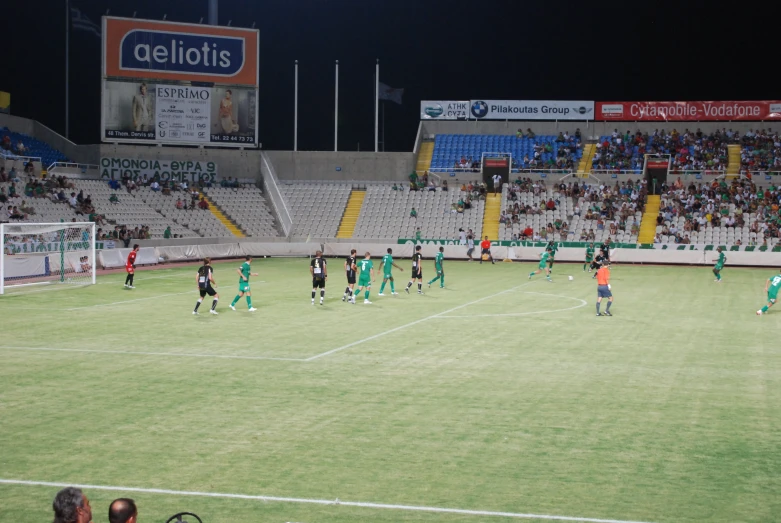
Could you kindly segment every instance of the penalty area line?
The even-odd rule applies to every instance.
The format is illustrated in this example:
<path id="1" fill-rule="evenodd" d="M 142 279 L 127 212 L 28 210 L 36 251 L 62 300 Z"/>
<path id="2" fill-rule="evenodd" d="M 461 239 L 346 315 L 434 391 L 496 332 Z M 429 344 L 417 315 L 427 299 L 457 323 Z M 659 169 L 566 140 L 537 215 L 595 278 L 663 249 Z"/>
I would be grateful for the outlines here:
<path id="1" fill-rule="evenodd" d="M 469 302 L 444 311 L 382 332 L 322 353 L 308 358 L 304 361 L 312 361 L 353 347 L 384 336 L 413 326 L 455 311 L 474 304 L 511 292 L 515 291 L 532 283 L 528 282 L 521 285 L 475 300 Z"/>
<path id="2" fill-rule="evenodd" d="M 236 494 L 212 492 L 185 491 L 162 489 L 82 484 L 8 479 L 0 479 L 0 484 L 59 488 L 74 487 L 84 490 L 99 490 L 146 494 L 232 499 L 258 501 L 354 507 L 361 508 L 454 514 L 470 516 L 497 517 L 587 523 L 649 523 L 637 521 L 583 517 L 479 510 L 381 503 L 332 500 L 286 497 Z"/>
<path id="3" fill-rule="evenodd" d="M 305 359 L 274 357 L 260 356 L 225 355 L 215 354 L 191 353 L 155 352 L 133 351 L 114 351 L 108 350 L 86 349 L 55 348 L 51 347 L 28 347 L 6 346 L 0 346 L 0 350 L 33 351 L 68 352 L 105 354 L 114 355 L 131 355 L 173 357 L 207 358 L 220 359 L 259 360 L 302 362 L 306 361 Z"/>

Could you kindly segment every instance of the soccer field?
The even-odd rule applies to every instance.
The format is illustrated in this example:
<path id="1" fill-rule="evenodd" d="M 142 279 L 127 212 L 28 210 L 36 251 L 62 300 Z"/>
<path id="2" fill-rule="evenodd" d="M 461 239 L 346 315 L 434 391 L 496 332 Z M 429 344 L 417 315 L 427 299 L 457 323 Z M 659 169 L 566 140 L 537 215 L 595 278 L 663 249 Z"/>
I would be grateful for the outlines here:
<path id="1" fill-rule="evenodd" d="M 342 303 L 345 282 L 341 260 L 332 259 L 325 306 L 312 306 L 308 259 L 261 259 L 253 261 L 253 314 L 242 298 L 235 312 L 227 308 L 237 289 L 239 261 L 214 264 L 220 298 L 219 317 L 208 314 L 208 299 L 195 317 L 195 265 L 137 273 L 134 291 L 123 289 L 124 273 L 98 277 L 98 285 L 71 289 L 27 287 L 0 297 L 0 521 L 19 523 L 49 521 L 56 483 L 86 485 L 96 523 L 106 521 L 109 501 L 126 495 L 138 501 L 141 522 L 159 521 L 183 509 L 197 513 L 206 522 L 505 522 L 514 521 L 764 522 L 781 520 L 781 307 L 760 318 L 754 312 L 765 303 L 764 283 L 776 270 L 726 268 L 718 285 L 709 268 L 613 267 L 614 317 L 595 317 L 596 283 L 576 265 L 556 264 L 553 284 L 527 275 L 537 264 L 446 262 L 447 289 L 424 287 L 425 295 L 403 293 L 411 263 L 400 259 L 395 296 L 377 297 L 380 281 L 375 282 L 371 305 Z M 432 278 L 433 262 L 425 261 L 424 278 Z"/>

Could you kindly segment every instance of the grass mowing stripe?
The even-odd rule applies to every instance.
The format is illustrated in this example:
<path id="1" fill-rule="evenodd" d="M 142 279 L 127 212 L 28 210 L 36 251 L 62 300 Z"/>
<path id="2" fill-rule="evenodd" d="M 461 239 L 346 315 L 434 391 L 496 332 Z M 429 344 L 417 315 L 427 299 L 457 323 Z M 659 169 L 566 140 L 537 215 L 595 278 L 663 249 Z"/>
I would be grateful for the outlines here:
<path id="1" fill-rule="evenodd" d="M 212 354 L 186 353 L 148 352 L 134 351 L 117 351 L 90 349 L 78 349 L 62 348 L 40 347 L 28 347 L 0 346 L 0 350 L 39 351 L 68 352 L 129 355 L 163 356 L 178 357 L 209 358 L 251 360 L 265 360 L 288 361 L 300 362 L 307 361 L 304 359 L 257 356 L 226 355 Z"/>
<path id="2" fill-rule="evenodd" d="M 536 519 L 554 521 L 564 521 L 584 523 L 648 523 L 637 521 L 537 514 L 464 509 L 364 502 L 342 501 L 338 499 L 330 500 L 284 497 L 207 492 L 187 491 L 130 487 L 81 484 L 5 479 L 0 479 L 0 484 L 54 487 L 59 488 L 74 487 L 86 490 L 100 490 L 181 496 L 221 498 L 277 502 L 343 506 L 376 509 L 444 513 L 472 516 L 499 517 L 522 519 Z"/>

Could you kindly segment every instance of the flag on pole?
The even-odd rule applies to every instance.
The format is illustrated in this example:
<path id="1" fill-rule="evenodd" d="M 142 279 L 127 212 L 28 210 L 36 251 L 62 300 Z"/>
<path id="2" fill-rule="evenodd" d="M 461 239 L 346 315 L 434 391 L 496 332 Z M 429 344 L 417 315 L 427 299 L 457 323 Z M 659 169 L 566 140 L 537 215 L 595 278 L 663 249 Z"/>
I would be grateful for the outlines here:
<path id="1" fill-rule="evenodd" d="M 386 100 L 394 102 L 400 105 L 402 104 L 402 97 L 404 92 L 404 88 L 393 88 L 381 82 L 379 83 L 378 98 L 380 100 Z"/>
<path id="2" fill-rule="evenodd" d="M 100 38 L 101 36 L 101 27 L 96 23 L 92 21 L 77 8 L 71 8 L 71 22 L 72 28 L 76 31 L 82 31 L 91 33 Z"/>

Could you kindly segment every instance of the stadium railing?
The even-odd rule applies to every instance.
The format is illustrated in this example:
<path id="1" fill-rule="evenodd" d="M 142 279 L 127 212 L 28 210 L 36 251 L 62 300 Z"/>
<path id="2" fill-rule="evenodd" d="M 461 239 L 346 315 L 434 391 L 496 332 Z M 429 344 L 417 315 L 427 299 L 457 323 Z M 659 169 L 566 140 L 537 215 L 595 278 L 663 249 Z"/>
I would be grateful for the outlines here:
<path id="1" fill-rule="evenodd" d="M 14 154 L 4 150 L 0 148 L 0 158 L 7 160 L 13 160 L 27 162 L 31 161 L 41 163 L 42 159 L 41 157 L 20 155 Z"/>
<path id="2" fill-rule="evenodd" d="M 51 174 L 61 173 L 71 177 L 78 177 L 92 179 L 100 179 L 100 166 L 93 164 L 83 164 L 72 162 L 55 162 L 47 167 L 47 172 Z"/>
<path id="3" fill-rule="evenodd" d="M 261 151 L 262 165 L 261 171 L 263 175 L 262 180 L 263 186 L 265 191 L 268 195 L 278 217 L 285 237 L 289 237 L 292 231 L 293 224 L 289 207 L 285 198 L 279 188 L 278 179 L 271 162 L 269 162 L 267 154 Z"/>

